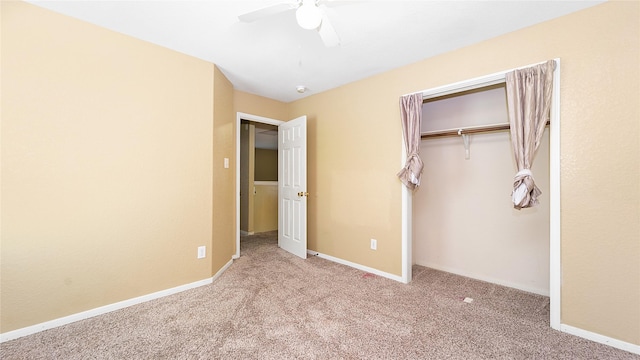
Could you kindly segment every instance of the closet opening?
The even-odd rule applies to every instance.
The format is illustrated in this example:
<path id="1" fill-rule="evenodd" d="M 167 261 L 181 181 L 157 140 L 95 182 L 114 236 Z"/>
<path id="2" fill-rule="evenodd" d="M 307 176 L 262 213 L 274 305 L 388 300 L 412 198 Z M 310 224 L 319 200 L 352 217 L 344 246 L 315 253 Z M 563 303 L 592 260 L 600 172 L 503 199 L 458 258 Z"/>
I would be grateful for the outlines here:
<path id="1" fill-rule="evenodd" d="M 425 165 L 420 188 L 414 193 L 402 185 L 402 282 L 411 282 L 411 268 L 414 263 L 539 294 L 548 295 L 550 300 L 550 326 L 561 331 L 560 189 L 560 60 L 556 58 L 549 120 L 532 168 L 537 185 L 543 192 L 539 206 L 529 209 L 515 210 L 510 202 L 514 175 L 517 171 L 512 154 L 509 131 L 492 127 L 502 128 L 508 124 L 504 91 L 505 75 L 513 69 L 421 91 L 424 102 L 422 137 L 420 144 L 420 155 Z M 476 113 L 484 108 L 485 114 L 468 119 L 466 113 Z M 402 164 L 406 159 L 404 138 Z M 481 98 L 493 92 L 495 97 Z M 531 234 L 522 234 L 532 229 Z"/>
<path id="2" fill-rule="evenodd" d="M 420 155 L 425 165 L 422 185 L 413 195 L 413 263 L 423 266 L 547 296 L 549 291 L 549 130 L 545 131 L 532 168 L 538 187 L 544 191 L 537 207 L 514 210 L 510 195 L 513 185 L 513 176 L 517 172 L 510 137 L 505 84 L 501 83 L 466 91 L 425 99 L 423 103 L 421 131 Z"/>

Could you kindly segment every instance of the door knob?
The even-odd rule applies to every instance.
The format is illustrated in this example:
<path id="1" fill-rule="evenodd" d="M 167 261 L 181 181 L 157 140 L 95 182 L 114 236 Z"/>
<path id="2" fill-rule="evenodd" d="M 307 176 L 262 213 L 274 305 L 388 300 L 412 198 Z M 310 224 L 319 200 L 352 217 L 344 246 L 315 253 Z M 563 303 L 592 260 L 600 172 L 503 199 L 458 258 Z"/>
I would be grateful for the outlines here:
<path id="1" fill-rule="evenodd" d="M 307 192 L 298 192 L 298 196 L 300 197 L 307 196 L 310 194 Z"/>

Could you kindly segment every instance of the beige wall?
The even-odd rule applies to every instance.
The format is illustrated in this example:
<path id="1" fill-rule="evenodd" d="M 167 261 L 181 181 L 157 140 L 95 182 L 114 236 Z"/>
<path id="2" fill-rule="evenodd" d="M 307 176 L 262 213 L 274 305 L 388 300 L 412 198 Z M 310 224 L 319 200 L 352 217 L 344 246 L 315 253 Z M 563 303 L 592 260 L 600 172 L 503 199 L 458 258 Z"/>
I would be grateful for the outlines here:
<path id="1" fill-rule="evenodd" d="M 289 113 L 288 104 L 279 101 L 240 91 L 234 89 L 234 111 L 254 115 L 265 117 L 277 120 L 286 121 L 290 119 Z"/>
<path id="2" fill-rule="evenodd" d="M 255 187 L 254 203 L 255 202 L 253 217 L 254 217 L 254 232 L 259 233 L 269 231 L 273 231 L 278 229 L 278 187 L 277 182 L 270 184 L 263 182 L 258 182 Z"/>
<path id="3" fill-rule="evenodd" d="M 559 55 L 567 58 L 563 63 L 561 146 L 562 266 L 563 277 L 562 319 L 565 323 L 640 345 L 640 102 L 640 1 L 608 3 L 553 23 L 550 28 L 562 34 Z"/>
<path id="4" fill-rule="evenodd" d="M 262 149 L 255 149 L 255 181 L 278 181 L 278 150 Z"/>
<path id="5" fill-rule="evenodd" d="M 401 95 L 559 57 L 562 63 L 561 97 L 562 267 L 563 274 L 562 315 L 563 323 L 631 343 L 640 344 L 640 230 L 639 97 L 639 2 L 610 2 L 583 11 L 454 51 L 291 103 L 291 117 L 307 114 L 309 118 L 309 202 L 308 227 L 309 248 L 320 252 L 398 275 L 401 271 L 400 183 L 394 176 L 401 166 L 401 133 L 397 98 Z M 378 251 L 368 250 L 371 237 L 378 239 Z"/>
<path id="6" fill-rule="evenodd" d="M 255 134 L 255 125 L 251 124 L 247 122 L 242 124 L 240 128 L 240 162 L 241 166 L 240 171 L 240 229 L 248 233 L 253 233 L 253 212 L 254 198 L 253 194 L 254 180 L 254 172 L 255 154 L 254 150 Z"/>
<path id="7" fill-rule="evenodd" d="M 213 150 L 213 230 L 212 259 L 212 273 L 216 274 L 222 267 L 230 261 L 235 252 L 235 238 L 237 226 L 236 219 L 236 165 L 235 130 L 236 116 L 233 105 L 234 93 L 232 85 L 219 69 L 215 66 L 214 79 Z M 229 159 L 229 168 L 224 167 L 225 158 Z"/>
<path id="8" fill-rule="evenodd" d="M 388 75 L 390 80 L 386 81 L 384 76 L 374 77 L 291 103 L 292 118 L 306 114 L 308 118 L 308 247 L 315 251 L 397 275 L 401 274 L 401 213 L 400 184 L 395 175 L 400 168 L 401 152 L 401 136 L 398 117 L 398 89 L 388 85 L 395 76 Z M 377 239 L 377 251 L 369 250 L 370 238 Z"/>
<path id="9" fill-rule="evenodd" d="M 211 249 L 213 205 L 212 133 L 214 68 L 212 64 L 20 2 L 2 1 L 2 71 L 1 248 L 1 287 L 0 332 L 5 332 L 211 277 L 212 258 L 196 259 L 197 247 L 203 245 Z M 220 79 L 216 71 L 216 86 Z"/>
<path id="10" fill-rule="evenodd" d="M 401 272 L 400 184 L 394 174 L 401 168 L 401 133 L 398 116 L 398 96 L 557 57 L 562 59 L 561 95 L 563 323 L 640 345 L 640 215 L 639 134 L 639 2 L 611 2 L 404 67 L 288 104 L 236 91 L 213 65 L 27 5 L 2 2 L 2 325 L 2 332 L 204 278 L 224 264 L 233 244 L 235 223 L 234 182 L 235 111 L 282 119 L 309 114 L 309 248 L 397 275 Z M 195 247 L 213 239 L 213 261 L 195 261 Z M 367 249 L 372 236 L 378 239 L 378 251 Z M 223 157 L 230 158 L 231 169 L 222 169 Z"/>

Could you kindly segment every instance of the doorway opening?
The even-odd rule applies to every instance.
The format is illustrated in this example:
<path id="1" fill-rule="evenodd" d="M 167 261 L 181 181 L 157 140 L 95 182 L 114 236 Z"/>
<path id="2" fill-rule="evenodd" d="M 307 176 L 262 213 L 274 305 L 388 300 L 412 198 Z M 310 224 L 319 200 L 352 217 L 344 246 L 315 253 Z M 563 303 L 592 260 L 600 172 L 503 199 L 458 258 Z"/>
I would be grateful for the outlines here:
<path id="1" fill-rule="evenodd" d="M 242 120 L 240 131 L 240 230 L 241 235 L 251 235 L 264 232 L 278 230 L 278 203 L 277 199 L 278 193 L 278 127 L 273 125 Z"/>
<path id="2" fill-rule="evenodd" d="M 278 127 L 283 121 L 268 118 L 244 113 L 237 113 L 236 131 L 236 252 L 233 259 L 239 258 L 241 249 L 240 238 L 241 234 L 246 235 L 273 230 L 277 230 L 278 218 L 278 185 L 277 155 L 278 149 Z"/>

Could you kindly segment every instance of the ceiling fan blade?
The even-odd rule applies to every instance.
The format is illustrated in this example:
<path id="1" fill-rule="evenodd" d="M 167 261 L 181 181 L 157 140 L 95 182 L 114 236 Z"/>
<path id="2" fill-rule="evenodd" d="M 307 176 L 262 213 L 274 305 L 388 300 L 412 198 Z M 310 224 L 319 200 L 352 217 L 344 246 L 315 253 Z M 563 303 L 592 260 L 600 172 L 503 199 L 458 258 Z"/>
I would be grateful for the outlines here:
<path id="1" fill-rule="evenodd" d="M 239 15 L 238 18 L 241 22 L 252 22 L 273 15 L 287 11 L 295 8 L 297 4 L 293 3 L 279 3 L 281 4 L 276 4 L 260 9 L 243 14 Z"/>
<path id="2" fill-rule="evenodd" d="M 320 27 L 318 28 L 318 32 L 325 46 L 330 47 L 340 46 L 340 39 L 337 34 L 333 26 L 332 26 L 326 13 L 323 13 L 322 20 Z"/>

